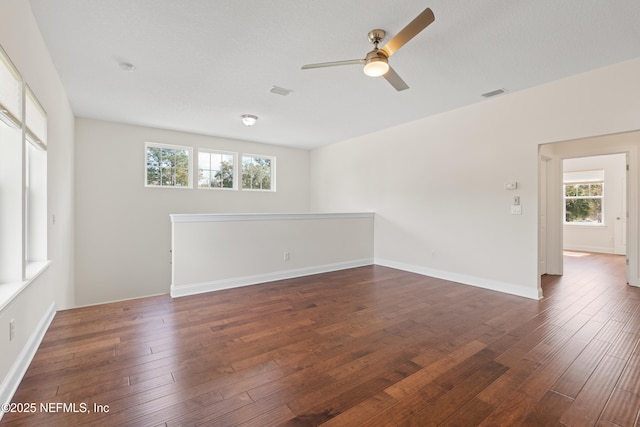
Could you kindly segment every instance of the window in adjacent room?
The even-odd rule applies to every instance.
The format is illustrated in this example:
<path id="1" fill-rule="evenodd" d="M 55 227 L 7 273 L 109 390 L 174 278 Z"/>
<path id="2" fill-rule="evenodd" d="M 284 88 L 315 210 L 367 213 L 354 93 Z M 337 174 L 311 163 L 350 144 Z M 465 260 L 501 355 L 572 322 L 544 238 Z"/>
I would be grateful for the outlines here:
<path id="1" fill-rule="evenodd" d="M 236 184 L 235 174 L 236 166 L 236 154 L 234 153 L 200 149 L 198 152 L 198 188 L 231 189 L 236 189 Z"/>
<path id="2" fill-rule="evenodd" d="M 564 195 L 565 223 L 570 224 L 600 225 L 604 224 L 604 170 L 595 170 L 591 171 L 564 172 Z"/>
<path id="3" fill-rule="evenodd" d="M 244 154 L 242 157 L 242 189 L 245 190 L 271 191 L 275 191 L 275 157 L 267 156 Z"/>
<path id="4" fill-rule="evenodd" d="M 151 187 L 157 187 L 192 188 L 192 157 L 193 149 L 190 147 L 147 142 L 145 145 L 146 157 L 146 176 L 145 185 Z"/>

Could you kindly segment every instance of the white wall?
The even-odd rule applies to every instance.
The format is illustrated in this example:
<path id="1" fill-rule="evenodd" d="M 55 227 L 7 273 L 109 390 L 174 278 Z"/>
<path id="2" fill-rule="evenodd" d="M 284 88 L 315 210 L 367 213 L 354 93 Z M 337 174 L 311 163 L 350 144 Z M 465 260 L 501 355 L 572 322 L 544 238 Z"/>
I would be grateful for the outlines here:
<path id="1" fill-rule="evenodd" d="M 373 264 L 373 235 L 374 213 L 318 214 L 296 214 L 257 214 L 235 215 L 220 214 L 202 215 L 172 215 L 172 296 L 180 296 L 289 278 Z"/>
<path id="2" fill-rule="evenodd" d="M 604 224 L 598 225 L 591 225 L 565 224 L 563 228 L 563 240 L 565 249 L 607 253 L 616 253 L 616 239 L 622 239 L 622 232 L 616 228 L 622 226 L 623 218 L 626 214 L 625 204 L 625 172 L 626 160 L 624 154 L 611 154 L 613 155 L 595 156 L 567 159 L 563 161 L 564 172 L 599 170 L 604 170 L 605 188 L 605 201 L 603 207 Z"/>
<path id="3" fill-rule="evenodd" d="M 53 261 L 50 266 L 0 312 L 0 378 L 2 382 L 0 389 L 0 404 L 11 380 L 20 380 L 18 370 L 25 367 L 20 356 L 38 347 L 37 336 L 43 326 L 42 321 L 51 315 L 55 303 L 58 308 L 68 308 L 74 306 L 74 255 L 73 251 L 74 217 L 74 161 L 74 118 L 63 88 L 40 34 L 28 2 L 24 0 L 2 0 L 0 4 L 0 43 L 10 57 L 45 109 L 48 114 L 48 258 Z M 13 341 L 8 341 L 9 319 L 16 319 L 16 335 Z M 51 222 L 51 213 L 56 213 L 56 225 Z"/>
<path id="4" fill-rule="evenodd" d="M 311 155 L 311 209 L 329 211 L 376 211 L 375 254 L 376 262 L 532 297 L 540 295 L 537 255 L 538 144 L 640 129 L 640 58 L 526 90 L 495 98 L 467 107 L 315 150 Z M 515 194 L 521 197 L 522 215 L 510 215 L 511 199 Z M 519 186 L 516 191 L 505 191 L 504 184 L 515 179 Z"/>
<path id="5" fill-rule="evenodd" d="M 309 208 L 309 151 L 289 148 L 101 121 L 76 118 L 76 301 L 78 306 L 164 293 L 168 293 L 171 281 L 170 262 L 170 214 L 188 213 L 307 212 Z M 277 156 L 276 192 L 262 192 L 161 188 L 145 188 L 145 152 L 144 145 L 146 141 L 214 149 Z"/>

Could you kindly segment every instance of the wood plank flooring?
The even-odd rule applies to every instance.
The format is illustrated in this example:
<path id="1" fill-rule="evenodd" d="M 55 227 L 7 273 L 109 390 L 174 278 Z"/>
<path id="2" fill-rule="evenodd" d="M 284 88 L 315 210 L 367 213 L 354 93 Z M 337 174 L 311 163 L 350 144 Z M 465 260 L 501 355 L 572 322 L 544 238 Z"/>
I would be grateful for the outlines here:
<path id="1" fill-rule="evenodd" d="M 345 426 L 636 426 L 640 407 L 640 289 L 625 285 L 623 256 L 566 252 L 564 277 L 544 276 L 544 300 L 535 301 L 377 266 L 366 267 L 176 299 L 160 296 L 58 312 L 14 398 L 13 404 L 36 403 L 36 412 L 7 413 L 0 422 L 1 426 L 237 426 L 306 425 Z"/>

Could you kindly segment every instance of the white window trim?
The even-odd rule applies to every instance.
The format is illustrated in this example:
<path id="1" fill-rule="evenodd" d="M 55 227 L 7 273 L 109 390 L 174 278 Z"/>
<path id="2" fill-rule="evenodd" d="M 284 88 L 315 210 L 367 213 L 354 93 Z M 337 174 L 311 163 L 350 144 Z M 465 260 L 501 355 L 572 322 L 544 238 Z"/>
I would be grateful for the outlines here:
<path id="1" fill-rule="evenodd" d="M 22 77 L 3 48 L 0 45 L 0 66 L 7 70 L 17 83 L 16 87 L 19 100 L 19 109 L 12 113 L 0 103 L 0 121 L 20 133 L 20 153 L 15 170 L 11 169 L 10 173 L 16 172 L 16 176 L 21 184 L 22 197 L 19 201 L 20 211 L 20 224 L 14 223 L 15 228 L 22 230 L 19 238 L 10 237 L 9 244 L 15 246 L 12 250 L 14 254 L 21 253 L 21 261 L 13 257 L 8 261 L 16 266 L 15 273 L 13 269 L 7 273 L 3 271 L 0 286 L 0 313 L 18 295 L 34 281 L 52 262 L 48 259 L 47 240 L 48 231 L 47 216 L 47 160 L 46 156 L 47 146 L 47 132 L 48 126 L 47 113 L 33 91 Z M 44 157 L 38 158 L 37 168 L 32 165 L 31 145 L 37 150 L 44 153 Z M 34 132 L 30 125 L 34 124 L 33 118 L 37 113 L 41 115 L 39 132 Z M 15 203 L 12 209 L 19 204 Z M 9 279 L 4 282 L 5 276 Z"/>
<path id="2" fill-rule="evenodd" d="M 246 153 L 241 153 L 239 161 L 240 165 L 239 169 L 239 178 L 240 184 L 238 187 L 241 191 L 254 192 L 276 192 L 276 157 L 269 155 Z M 271 160 L 271 189 L 263 189 L 243 188 L 242 183 L 242 159 L 245 157 L 258 157 L 267 159 Z"/>
<path id="3" fill-rule="evenodd" d="M 160 143 L 147 141 L 144 145 L 144 186 L 148 188 L 183 189 L 193 189 L 193 178 L 194 174 L 193 161 L 193 147 L 180 145 Z M 147 151 L 149 147 L 165 148 L 179 150 L 187 150 L 189 153 L 189 161 L 188 186 L 179 186 L 157 185 L 148 184 L 147 175 Z"/>
<path id="4" fill-rule="evenodd" d="M 229 188 L 225 187 L 200 187 L 199 182 L 199 156 L 196 157 L 196 166 L 194 169 L 194 173 L 196 174 L 195 185 L 197 189 L 202 190 L 234 191 L 237 191 L 239 187 L 238 184 L 239 178 L 238 167 L 238 163 L 239 153 L 235 152 L 214 149 L 206 148 L 198 148 L 198 154 L 201 152 L 205 152 L 218 154 L 229 155 L 233 155 L 233 187 Z"/>
<path id="5" fill-rule="evenodd" d="M 605 184 L 604 180 L 594 180 L 592 181 L 571 181 L 563 182 L 563 224 L 568 226 L 575 227 L 607 227 L 605 213 L 605 203 L 606 205 L 605 196 Z M 566 201 L 572 199 L 601 199 L 602 221 L 598 223 L 590 222 L 566 222 Z M 570 185 L 583 185 L 587 184 L 602 184 L 602 196 L 583 196 L 567 197 L 566 194 L 565 186 Z"/>

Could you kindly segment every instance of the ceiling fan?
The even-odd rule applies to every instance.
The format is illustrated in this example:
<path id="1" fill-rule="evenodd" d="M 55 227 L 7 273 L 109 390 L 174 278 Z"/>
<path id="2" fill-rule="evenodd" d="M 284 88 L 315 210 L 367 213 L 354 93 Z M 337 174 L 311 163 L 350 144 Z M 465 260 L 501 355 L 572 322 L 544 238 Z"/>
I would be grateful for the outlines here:
<path id="1" fill-rule="evenodd" d="M 309 64 L 302 66 L 302 70 L 346 65 L 364 64 L 364 73 L 373 77 L 382 76 L 398 91 L 402 91 L 408 89 L 409 87 L 388 63 L 388 58 L 434 21 L 435 17 L 431 9 L 427 8 L 405 27 L 394 37 L 381 48 L 378 48 L 378 44 L 383 41 L 386 34 L 384 30 L 378 29 L 374 29 L 368 33 L 368 39 L 374 45 L 374 49 L 366 54 L 365 59 L 360 59 L 340 61 Z"/>

